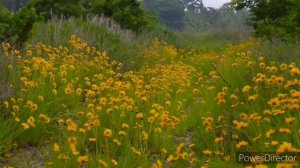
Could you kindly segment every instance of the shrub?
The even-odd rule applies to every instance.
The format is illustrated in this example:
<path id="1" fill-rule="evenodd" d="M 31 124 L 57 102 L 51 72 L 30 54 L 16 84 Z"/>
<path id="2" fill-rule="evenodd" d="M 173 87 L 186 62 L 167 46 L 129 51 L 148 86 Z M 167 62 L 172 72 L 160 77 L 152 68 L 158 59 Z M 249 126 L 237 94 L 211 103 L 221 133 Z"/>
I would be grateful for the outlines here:
<path id="1" fill-rule="evenodd" d="M 8 10 L 1 7 L 0 20 L 0 30 L 1 34 L 0 37 L 0 41 L 6 41 L 16 45 L 17 47 L 21 47 L 22 44 L 29 38 L 30 32 L 34 23 L 40 18 L 37 14 L 35 9 L 29 6 L 25 7 L 13 14 L 11 14 Z"/>

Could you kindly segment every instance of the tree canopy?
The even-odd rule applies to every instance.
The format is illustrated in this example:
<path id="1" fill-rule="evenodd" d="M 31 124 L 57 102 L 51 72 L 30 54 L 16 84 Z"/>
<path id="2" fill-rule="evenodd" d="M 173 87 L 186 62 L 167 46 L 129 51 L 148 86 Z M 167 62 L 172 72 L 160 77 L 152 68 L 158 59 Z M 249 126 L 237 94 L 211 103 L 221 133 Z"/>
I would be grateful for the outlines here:
<path id="1" fill-rule="evenodd" d="M 178 31 L 201 32 L 209 31 L 214 30 L 220 28 L 221 25 L 223 27 L 234 26 L 230 29 L 236 29 L 241 26 L 245 26 L 244 22 L 247 18 L 248 14 L 246 10 L 242 10 L 238 12 L 232 11 L 228 4 L 223 5 L 221 8 L 217 9 L 215 8 L 205 7 L 202 0 L 144 0 L 144 4 L 147 9 L 151 11 L 156 13 L 161 22 L 166 24 L 168 27 Z"/>
<path id="2" fill-rule="evenodd" d="M 174 29 L 175 30 L 183 30 L 184 26 L 183 20 L 184 18 L 184 7 L 180 2 L 179 0 L 144 0 L 143 2 L 146 8 L 152 12 L 156 13 L 161 22 L 166 24 L 169 27 Z"/>
<path id="3" fill-rule="evenodd" d="M 300 0 L 235 0 L 231 3 L 237 11 L 244 8 L 248 8 L 251 12 L 251 16 L 249 20 L 250 25 L 255 29 L 255 35 L 261 37 L 265 37 L 271 40 L 276 39 L 280 39 L 285 41 L 290 40 L 300 40 Z"/>

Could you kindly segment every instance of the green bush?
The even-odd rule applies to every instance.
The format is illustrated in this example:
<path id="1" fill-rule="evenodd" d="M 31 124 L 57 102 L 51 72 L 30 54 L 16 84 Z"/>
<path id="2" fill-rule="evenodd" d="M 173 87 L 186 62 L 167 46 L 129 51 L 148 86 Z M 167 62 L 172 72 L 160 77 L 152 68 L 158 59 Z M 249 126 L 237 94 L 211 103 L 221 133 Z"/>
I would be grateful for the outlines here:
<path id="1" fill-rule="evenodd" d="M 25 7 L 13 14 L 12 14 L 6 9 L 2 7 L 1 6 L 0 19 L 0 30 L 1 34 L 0 37 L 0 41 L 4 41 L 9 42 L 19 47 L 29 38 L 30 34 L 30 32 L 34 23 L 40 18 L 37 14 L 34 8 L 27 6 L 29 7 Z"/>
<path id="2" fill-rule="evenodd" d="M 8 35 L 9 37 L 9 33 L 8 31 L 11 24 L 12 20 L 9 10 L 8 10 L 5 8 L 0 6 L 0 41 L 4 41 L 4 40 Z"/>
<path id="3" fill-rule="evenodd" d="M 272 40 L 295 41 L 299 41 L 300 37 L 300 1 L 296 0 L 268 0 L 270 1 L 264 0 L 236 0 L 231 3 L 234 5 L 235 9 L 239 10 L 244 8 L 248 8 L 252 14 L 249 20 L 249 24 L 255 29 L 255 35 L 259 37 L 263 37 Z"/>

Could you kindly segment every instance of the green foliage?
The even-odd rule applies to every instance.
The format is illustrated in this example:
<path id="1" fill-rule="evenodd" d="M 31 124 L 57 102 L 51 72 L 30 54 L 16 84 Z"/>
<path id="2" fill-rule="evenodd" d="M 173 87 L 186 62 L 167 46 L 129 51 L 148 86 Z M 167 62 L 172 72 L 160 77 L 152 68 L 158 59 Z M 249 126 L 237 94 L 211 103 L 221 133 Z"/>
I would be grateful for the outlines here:
<path id="1" fill-rule="evenodd" d="M 230 7 L 227 5 L 223 5 L 221 8 L 217 9 L 203 6 L 198 9 L 188 8 L 189 9 L 185 14 L 184 23 L 185 27 L 185 31 L 192 32 L 202 32 L 219 31 L 221 28 L 223 32 L 230 32 L 230 33 L 234 31 L 237 32 L 242 29 L 246 31 L 249 31 L 248 26 L 246 26 L 245 21 L 248 16 L 248 14 L 247 10 L 243 10 L 236 12 L 232 11 Z"/>
<path id="2" fill-rule="evenodd" d="M 135 0 L 87 0 L 50 0 L 33 0 L 26 6 L 17 11 L 16 13 L 12 14 L 7 10 L 2 7 L 0 14 L 0 33 L 1 31 L 0 40 L 3 41 L 7 41 L 20 46 L 29 38 L 32 27 L 35 22 L 42 19 L 47 20 L 51 19 L 53 16 L 57 16 L 67 18 L 75 17 L 76 18 L 82 17 L 87 19 L 87 16 L 100 15 L 98 16 L 104 15 L 112 18 L 123 28 L 132 30 L 136 32 L 141 32 L 142 30 L 146 30 L 159 29 L 159 25 L 154 17 L 147 15 L 147 14 L 139 1 Z"/>
<path id="3" fill-rule="evenodd" d="M 12 20 L 9 10 L 8 10 L 5 8 L 1 6 L 0 7 L 0 41 L 2 41 L 7 37 L 9 33 L 8 31 L 11 24 Z"/>
<path id="4" fill-rule="evenodd" d="M 25 7 L 13 14 L 12 14 L 6 9 L 2 7 L 0 7 L 1 8 L 0 17 L 0 30 L 1 34 L 0 37 L 0 41 L 6 41 L 15 44 L 15 45 L 20 47 L 29 37 L 30 33 L 30 31 L 33 25 L 39 18 L 34 8 L 27 6 L 29 7 Z"/>
<path id="5" fill-rule="evenodd" d="M 167 0 L 169 1 L 161 0 L 144 0 L 144 4 L 146 8 L 150 10 L 152 12 L 156 12 L 161 22 L 165 24 L 169 27 L 175 30 L 183 30 L 184 25 L 183 21 L 184 17 L 184 6 L 177 0 Z"/>
<path id="6" fill-rule="evenodd" d="M 154 17 L 148 16 L 140 2 L 136 0 L 104 0 L 96 1 L 95 0 L 95 5 L 92 5 L 90 12 L 92 14 L 102 15 L 103 13 L 106 17 L 110 17 L 114 19 L 117 23 L 121 25 L 122 28 L 130 29 L 135 31 L 139 31 L 143 29 L 143 28 L 147 28 L 151 27 L 152 24 L 156 24 L 155 23 Z"/>
<path id="7" fill-rule="evenodd" d="M 297 41 L 300 37 L 300 2 L 297 0 L 250 0 L 252 1 L 246 0 L 236 0 L 231 3 L 234 5 L 235 9 L 239 10 L 245 8 L 249 8 L 252 15 L 249 21 L 250 25 L 255 29 L 255 35 L 259 37 L 264 37 L 270 40 L 279 39 L 285 41 L 290 41 L 288 40 Z"/>
<path id="8" fill-rule="evenodd" d="M 88 2 L 81 0 L 50 0 L 52 1 L 46 0 L 34 0 L 29 4 L 31 5 L 35 8 L 38 14 L 46 18 L 46 19 L 50 19 L 53 15 L 58 15 L 58 16 L 62 15 L 65 17 L 71 17 L 71 16 L 75 17 L 79 17 L 85 13 L 87 9 L 85 7 L 86 3 L 88 3 Z"/>
<path id="9" fill-rule="evenodd" d="M 89 1 L 83 0 L 51 0 L 53 1 L 45 0 L 35 0 L 30 3 L 36 8 L 38 14 L 43 16 L 47 19 L 51 19 L 51 17 L 56 15 L 65 17 L 69 18 L 70 17 L 78 17 L 92 15 L 97 15 L 101 16 L 102 15 L 113 18 L 117 23 L 121 25 L 122 28 L 130 29 L 135 31 L 139 31 L 145 28 L 149 28 L 147 27 L 156 21 L 151 17 L 147 16 L 147 14 L 139 1 L 135 0 L 87 0 Z"/>
<path id="10" fill-rule="evenodd" d="M 219 29 L 225 29 L 229 31 L 238 31 L 242 29 L 245 30 L 249 30 L 245 23 L 244 23 L 248 15 L 247 10 L 242 10 L 238 12 L 235 12 L 231 10 L 230 6 L 225 4 L 221 8 L 217 9 L 209 7 L 205 7 L 202 0 L 170 0 L 166 1 L 160 0 L 145 0 L 144 3 L 145 7 L 152 12 L 157 13 L 159 19 L 163 23 L 168 27 L 174 30 L 180 31 L 191 32 L 200 32 L 219 31 Z"/>
<path id="11" fill-rule="evenodd" d="M 20 10 L 13 15 L 12 20 L 13 18 L 12 27 L 10 28 L 11 32 L 10 36 L 13 37 L 12 42 L 20 46 L 29 38 L 30 34 L 30 32 L 35 21 L 36 21 L 40 18 L 39 17 L 36 13 L 35 9 L 33 8 L 25 8 L 22 10 Z"/>
<path id="12" fill-rule="evenodd" d="M 300 64 L 300 59 L 299 55 L 300 51 L 300 45 L 295 43 L 289 42 L 276 42 L 264 41 L 260 41 L 260 45 L 255 46 L 249 49 L 252 52 L 257 54 L 257 56 L 265 56 L 267 60 L 270 60 L 278 62 L 284 62 L 282 61 L 289 62 L 295 62 L 297 65 Z"/>

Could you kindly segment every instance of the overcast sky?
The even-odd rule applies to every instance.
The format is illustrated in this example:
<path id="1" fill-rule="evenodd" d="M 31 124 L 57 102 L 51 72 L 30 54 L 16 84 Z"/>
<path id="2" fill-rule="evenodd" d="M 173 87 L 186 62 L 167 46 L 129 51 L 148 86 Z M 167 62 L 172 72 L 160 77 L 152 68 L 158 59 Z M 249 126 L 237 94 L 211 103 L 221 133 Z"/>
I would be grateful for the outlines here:
<path id="1" fill-rule="evenodd" d="M 204 5 L 207 7 L 212 7 L 217 8 L 221 7 L 224 3 L 230 2 L 232 0 L 203 0 Z"/>

